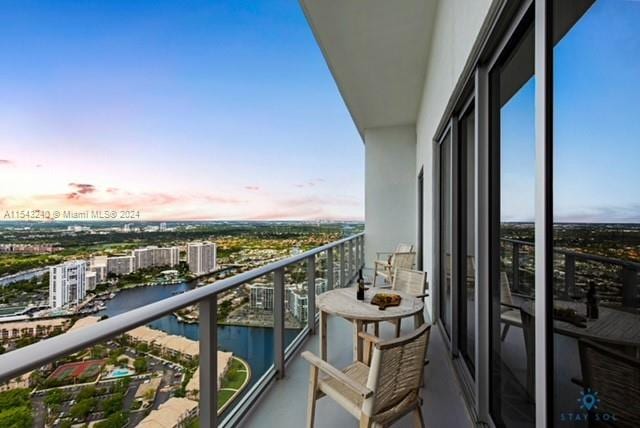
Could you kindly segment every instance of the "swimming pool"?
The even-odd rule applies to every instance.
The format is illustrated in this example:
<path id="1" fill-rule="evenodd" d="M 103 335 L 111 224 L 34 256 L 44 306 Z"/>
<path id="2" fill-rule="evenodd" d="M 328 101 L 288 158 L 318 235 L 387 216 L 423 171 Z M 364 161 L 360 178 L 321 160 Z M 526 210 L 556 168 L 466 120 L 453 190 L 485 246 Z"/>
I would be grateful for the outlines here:
<path id="1" fill-rule="evenodd" d="M 134 371 L 124 368 L 115 368 L 108 376 L 108 378 L 117 378 L 129 376 L 134 374 Z"/>

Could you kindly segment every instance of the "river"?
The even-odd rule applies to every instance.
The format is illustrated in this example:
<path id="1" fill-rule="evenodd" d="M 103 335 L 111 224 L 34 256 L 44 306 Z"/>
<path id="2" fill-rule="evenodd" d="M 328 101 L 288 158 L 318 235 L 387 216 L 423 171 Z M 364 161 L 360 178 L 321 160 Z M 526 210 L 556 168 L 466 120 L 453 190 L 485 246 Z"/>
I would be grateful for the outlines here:
<path id="1" fill-rule="evenodd" d="M 32 269 L 14 274 L 5 276 L 0 279 L 0 286 L 5 286 L 19 281 L 32 279 L 33 278 L 42 276 L 49 271 L 49 267 L 45 268 L 40 268 Z"/>
<path id="2" fill-rule="evenodd" d="M 251 385 L 271 366 L 273 359 L 273 328 L 238 326 L 218 326 L 218 349 L 228 351 L 248 362 L 252 370 Z M 195 287 L 190 283 L 180 283 L 178 284 L 149 286 L 124 290 L 120 292 L 112 299 L 105 302 L 107 308 L 97 314 L 112 317 L 127 311 L 170 297 L 176 292 L 187 291 Z M 149 323 L 150 327 L 161 330 L 171 334 L 184 336 L 194 340 L 199 340 L 199 324 L 180 323 L 174 315 L 169 315 Z M 300 331 L 287 329 L 285 333 L 285 340 L 288 345 Z"/>

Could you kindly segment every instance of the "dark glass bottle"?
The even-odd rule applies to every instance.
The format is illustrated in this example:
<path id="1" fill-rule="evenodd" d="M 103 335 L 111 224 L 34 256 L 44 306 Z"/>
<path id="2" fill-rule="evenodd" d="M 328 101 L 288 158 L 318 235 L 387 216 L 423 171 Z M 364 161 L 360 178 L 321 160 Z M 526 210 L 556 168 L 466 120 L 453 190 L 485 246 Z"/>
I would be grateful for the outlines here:
<path id="1" fill-rule="evenodd" d="M 362 269 L 360 269 L 359 272 L 357 282 L 357 300 L 364 300 L 365 292 L 365 287 Z"/>
<path id="2" fill-rule="evenodd" d="M 596 292 L 596 287 L 594 282 L 589 282 L 589 288 L 586 295 L 586 302 L 587 318 L 592 319 L 598 319 L 599 316 L 598 299 Z"/>

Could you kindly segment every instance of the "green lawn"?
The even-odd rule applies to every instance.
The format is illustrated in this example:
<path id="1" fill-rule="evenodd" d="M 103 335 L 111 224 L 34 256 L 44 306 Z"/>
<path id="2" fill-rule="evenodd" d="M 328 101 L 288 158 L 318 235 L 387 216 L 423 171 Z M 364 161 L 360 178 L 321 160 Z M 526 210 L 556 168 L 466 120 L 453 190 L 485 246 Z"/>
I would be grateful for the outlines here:
<path id="1" fill-rule="evenodd" d="M 225 405 L 231 398 L 237 390 L 241 388 L 246 381 L 250 373 L 244 363 L 240 360 L 236 358 L 233 358 L 228 371 L 222 382 L 221 389 L 218 393 L 218 409 Z"/>

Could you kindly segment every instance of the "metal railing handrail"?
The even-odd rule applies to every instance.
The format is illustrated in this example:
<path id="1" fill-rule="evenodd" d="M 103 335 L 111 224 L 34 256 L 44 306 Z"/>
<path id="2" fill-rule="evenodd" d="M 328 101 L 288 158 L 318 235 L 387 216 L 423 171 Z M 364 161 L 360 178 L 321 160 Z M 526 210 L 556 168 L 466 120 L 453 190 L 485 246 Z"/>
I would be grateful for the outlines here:
<path id="1" fill-rule="evenodd" d="M 308 260 L 325 251 L 330 255 L 332 249 L 338 247 L 355 240 L 362 246 L 361 239 L 365 233 L 360 233 L 313 249 L 297 255 L 285 258 L 251 270 L 215 282 L 138 308 L 101 321 L 73 332 L 68 332 L 4 354 L 0 356 L 0 383 L 4 382 L 55 361 L 61 357 L 69 355 L 98 343 L 108 340 L 134 328 L 190 305 L 211 299 L 219 294 L 271 273 L 280 272 L 286 267 Z M 359 262 L 363 261 L 363 247 L 360 247 Z"/>
<path id="2" fill-rule="evenodd" d="M 554 249 L 553 252 L 576 257 L 576 259 L 598 262 L 605 264 L 611 264 L 634 269 L 640 271 L 640 263 L 610 257 L 591 254 L 587 254 L 570 250 L 560 249 Z M 500 238 L 501 241 L 517 244 L 523 246 L 535 247 L 535 243 L 526 241 L 508 238 Z"/>

